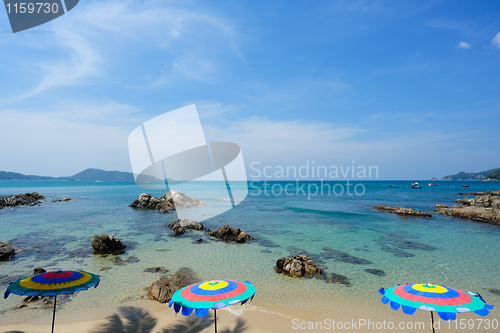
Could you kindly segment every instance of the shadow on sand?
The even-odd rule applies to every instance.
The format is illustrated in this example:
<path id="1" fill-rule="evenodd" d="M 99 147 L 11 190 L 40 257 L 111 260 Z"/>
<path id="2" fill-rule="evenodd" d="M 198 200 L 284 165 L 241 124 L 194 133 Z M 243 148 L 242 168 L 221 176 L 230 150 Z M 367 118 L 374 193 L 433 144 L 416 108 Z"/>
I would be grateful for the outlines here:
<path id="1" fill-rule="evenodd" d="M 147 312 L 140 308 L 132 307 L 120 307 L 117 312 L 107 318 L 107 322 L 89 331 L 89 333 L 152 333 L 156 332 L 165 333 L 198 333 L 204 330 L 208 327 L 214 327 L 213 315 L 200 318 L 194 316 L 185 317 L 166 327 L 159 330 L 153 330 L 158 321 Z M 244 333 L 248 328 L 244 320 L 238 318 L 235 326 L 231 329 L 219 329 L 218 333 Z M 23 333 L 21 332 L 9 332 L 12 333 Z"/>
<path id="2" fill-rule="evenodd" d="M 212 315 L 208 315 L 210 316 L 199 318 L 194 316 L 192 317 L 184 317 L 182 321 L 171 325 L 165 328 L 160 331 L 162 333 L 198 333 L 204 330 L 208 327 L 214 328 L 214 320 Z M 235 326 L 231 329 L 219 329 L 217 333 L 241 333 L 245 332 L 248 328 L 244 320 L 238 318 Z"/>
<path id="3" fill-rule="evenodd" d="M 152 331 L 156 324 L 156 319 L 152 317 L 149 313 L 140 308 L 134 307 L 120 307 L 118 310 L 119 314 L 115 313 L 108 317 L 106 323 L 89 331 L 93 333 L 148 333 Z"/>

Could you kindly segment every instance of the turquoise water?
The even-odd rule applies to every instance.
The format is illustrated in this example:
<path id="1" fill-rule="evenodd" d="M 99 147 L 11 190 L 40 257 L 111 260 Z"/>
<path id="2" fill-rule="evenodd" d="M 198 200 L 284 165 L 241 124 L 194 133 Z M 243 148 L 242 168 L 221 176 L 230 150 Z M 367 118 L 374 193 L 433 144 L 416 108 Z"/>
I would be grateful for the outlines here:
<path id="1" fill-rule="evenodd" d="M 437 187 L 425 186 L 419 190 L 406 187 L 410 181 L 390 181 L 354 182 L 360 195 L 347 195 L 346 182 L 338 182 L 337 194 L 343 186 L 344 195 L 312 194 L 319 182 L 300 182 L 298 192 L 296 182 L 251 183 L 247 197 L 240 205 L 224 214 L 207 219 L 203 223 L 211 230 L 225 224 L 241 228 L 258 240 L 245 244 L 228 244 L 210 239 L 205 233 L 192 231 L 176 238 L 170 236 L 166 225 L 177 218 L 175 214 L 160 214 L 156 211 L 131 209 L 127 205 L 145 191 L 131 182 L 0 181 L 0 196 L 36 191 L 48 198 L 41 206 L 6 208 L 0 210 L 0 241 L 9 242 L 19 250 L 12 260 L 0 263 L 0 278 L 31 275 L 34 267 L 50 269 L 80 269 L 102 275 L 99 288 L 78 293 L 67 303 L 61 304 L 61 312 L 95 308 L 96 304 L 104 307 L 144 296 L 146 287 L 159 278 L 158 274 L 143 272 L 146 267 L 163 266 L 171 273 L 184 266 L 192 268 L 202 280 L 225 278 L 250 280 L 256 287 L 258 297 L 252 302 L 252 306 L 284 313 L 293 308 L 300 308 L 300 302 L 290 302 L 290 293 L 283 293 L 284 288 L 297 291 L 297 298 L 318 302 L 318 297 L 337 296 L 359 301 L 372 302 L 379 300 L 377 289 L 403 283 L 433 283 L 481 293 L 488 302 L 500 306 L 500 297 L 495 290 L 500 290 L 500 227 L 471 221 L 442 216 L 432 212 L 436 204 L 454 205 L 459 192 L 498 190 L 500 186 L 497 182 L 468 182 L 470 188 L 461 188 L 462 182 L 439 182 Z M 342 274 L 350 279 L 351 287 L 314 279 L 294 279 L 274 273 L 276 258 L 304 252 L 330 273 Z M 112 261 L 114 256 L 103 257 L 92 254 L 91 237 L 102 232 L 114 235 L 128 245 L 126 253 L 118 257 L 127 262 L 119 264 Z M 29 310 L 34 315 L 45 313 L 51 309 L 32 309 L 12 310 L 21 303 L 18 296 L 12 295 L 0 303 L 0 324 L 11 322 Z M 403 217 L 377 211 L 370 207 L 380 204 L 409 207 L 432 213 L 432 218 Z M 212 208 L 223 202 L 213 195 L 214 184 L 210 182 L 193 182 L 188 185 L 198 190 L 198 198 Z M 359 264 L 337 260 L 325 247 L 357 258 L 369 260 L 372 264 Z M 385 272 L 385 276 L 370 275 L 365 269 L 377 269 Z M 67 202 L 49 202 L 69 195 L 74 200 Z M 288 194 L 274 195 L 279 193 L 288 184 Z M 156 197 L 164 192 L 148 190 Z M 193 241 L 202 237 L 205 242 L 198 244 Z M 8 285 L 4 282 L 0 287 L 3 291 Z M 312 190 L 308 197 L 308 184 Z M 236 186 L 248 186 L 242 182 Z"/>

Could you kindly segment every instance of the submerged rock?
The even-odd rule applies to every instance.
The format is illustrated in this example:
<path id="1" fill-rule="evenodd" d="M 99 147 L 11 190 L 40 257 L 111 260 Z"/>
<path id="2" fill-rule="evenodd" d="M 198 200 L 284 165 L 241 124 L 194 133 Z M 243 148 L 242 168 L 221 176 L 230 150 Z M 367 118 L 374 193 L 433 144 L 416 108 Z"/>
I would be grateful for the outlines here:
<path id="1" fill-rule="evenodd" d="M 96 254 L 120 254 L 125 252 L 126 245 L 125 245 L 119 240 L 113 236 L 109 236 L 108 234 L 103 233 L 100 235 L 94 235 L 91 240 L 95 255 Z"/>
<path id="2" fill-rule="evenodd" d="M 483 222 L 500 225 L 500 198 L 498 195 L 498 191 L 493 192 L 489 191 L 487 195 L 479 195 L 472 199 L 465 198 L 456 200 L 456 202 L 461 203 L 460 207 L 455 205 L 451 208 L 440 208 L 434 210 L 443 215 L 459 218 L 469 219 L 474 221 Z"/>
<path id="3" fill-rule="evenodd" d="M 157 210 L 161 213 L 164 213 L 175 210 L 175 206 L 185 208 L 196 207 L 205 205 L 204 203 L 194 198 L 189 197 L 179 191 L 169 190 L 167 193 L 160 197 L 156 198 L 153 195 L 146 193 L 141 194 L 134 202 L 128 206 L 133 208 L 152 209 Z"/>
<path id="4" fill-rule="evenodd" d="M 397 215 L 404 216 L 428 217 L 432 217 L 433 216 L 429 213 L 415 211 L 413 207 L 411 205 L 410 208 L 394 207 L 387 206 L 381 205 L 376 206 L 372 207 L 377 210 L 392 213 L 396 213 Z"/>
<path id="5" fill-rule="evenodd" d="M 192 269 L 186 267 L 182 267 L 175 273 L 170 275 L 166 275 L 162 276 L 159 280 L 153 283 L 147 290 L 147 297 L 150 299 L 155 300 L 161 303 L 165 303 L 169 301 L 175 292 L 184 287 L 191 284 L 199 282 L 197 277 Z"/>
<path id="6" fill-rule="evenodd" d="M 385 272 L 383 270 L 373 269 L 363 269 L 367 272 L 374 275 L 381 276 L 385 276 Z"/>
<path id="7" fill-rule="evenodd" d="M 0 242 L 0 261 L 6 261 L 10 259 L 11 257 L 15 255 L 15 250 L 10 244 L 2 242 Z"/>
<path id="8" fill-rule="evenodd" d="M 166 274 L 165 273 L 169 271 L 166 268 L 162 267 L 153 267 L 149 268 L 147 268 L 143 271 L 145 272 L 156 273 Z"/>
<path id="9" fill-rule="evenodd" d="M 347 263 L 356 264 L 371 264 L 373 263 L 369 260 L 365 259 L 356 257 L 343 252 L 339 251 L 329 248 L 323 248 L 324 252 L 321 256 L 326 259 L 331 259 Z"/>
<path id="10" fill-rule="evenodd" d="M 349 287 L 351 284 L 349 278 L 345 276 L 339 274 L 333 273 L 330 274 L 332 275 L 328 278 L 326 280 L 327 283 L 337 283 L 345 285 Z"/>
<path id="11" fill-rule="evenodd" d="M 39 201 L 46 198 L 45 197 L 36 192 L 31 192 L 33 193 L 29 193 L 14 195 L 7 197 L 0 197 L 0 209 L 4 207 L 12 207 L 25 205 L 29 205 L 33 206 L 41 202 Z"/>
<path id="12" fill-rule="evenodd" d="M 224 225 L 217 230 L 211 231 L 209 231 L 209 235 L 217 238 L 222 239 L 225 241 L 233 241 L 239 243 L 244 243 L 248 240 L 252 240 L 255 238 L 253 238 L 249 235 L 238 228 L 234 228 L 227 225 Z"/>
<path id="13" fill-rule="evenodd" d="M 279 258 L 276 262 L 276 272 L 285 274 L 294 277 L 318 277 L 321 275 L 321 271 L 311 259 L 304 255 L 300 255 L 293 257 L 283 257 Z"/>

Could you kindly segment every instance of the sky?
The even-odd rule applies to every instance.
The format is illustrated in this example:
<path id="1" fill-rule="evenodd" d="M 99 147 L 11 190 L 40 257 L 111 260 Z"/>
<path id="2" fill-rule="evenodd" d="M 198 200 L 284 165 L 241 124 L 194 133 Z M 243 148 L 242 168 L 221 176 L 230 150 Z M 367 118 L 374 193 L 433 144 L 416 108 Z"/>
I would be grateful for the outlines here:
<path id="1" fill-rule="evenodd" d="M 0 170 L 48 176 L 70 176 L 90 167 L 108 170 L 131 171 L 127 137 L 137 126 L 163 113 L 192 104 L 196 104 L 207 141 L 228 141 L 240 145 L 248 174 L 256 174 L 249 167 L 300 166 L 313 163 L 317 166 L 377 166 L 379 179 L 429 179 L 463 171 L 474 172 L 500 167 L 500 3 L 495 1 L 332 1 L 136 1 L 82 0 L 71 12 L 45 24 L 13 35 L 5 10 L 0 12 Z"/>

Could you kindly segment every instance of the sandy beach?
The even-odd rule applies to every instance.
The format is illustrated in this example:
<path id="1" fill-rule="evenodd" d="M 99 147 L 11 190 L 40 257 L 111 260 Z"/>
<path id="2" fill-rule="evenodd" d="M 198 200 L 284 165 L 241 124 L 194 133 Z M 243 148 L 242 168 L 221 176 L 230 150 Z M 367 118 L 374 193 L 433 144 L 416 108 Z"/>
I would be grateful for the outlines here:
<path id="1" fill-rule="evenodd" d="M 426 311 L 418 311 L 412 316 L 405 315 L 400 311 L 395 311 L 380 303 L 368 302 L 364 304 L 352 301 L 326 303 L 304 304 L 295 311 L 290 311 L 287 315 L 258 308 L 250 304 L 242 306 L 237 305 L 218 310 L 217 315 L 218 331 L 226 333 L 317 332 L 386 332 L 394 330 L 402 332 L 431 332 L 430 314 Z M 119 306 L 85 311 L 58 312 L 56 318 L 55 332 L 75 333 L 150 332 L 154 333 L 181 332 L 193 332 L 206 333 L 214 331 L 213 310 L 207 317 L 198 318 L 193 314 L 188 317 L 177 314 L 165 304 L 143 299 L 124 303 Z M 47 311 L 42 315 L 33 319 L 18 318 L 13 322 L 0 326 L 1 332 L 18 332 L 29 333 L 50 332 L 52 315 Z M 455 321 L 445 322 L 434 316 L 440 332 L 494 332 L 494 329 L 479 329 L 479 316 L 470 313 L 458 315 L 459 322 L 474 323 L 474 328 L 457 329 Z M 487 317 L 492 324 L 500 319 L 495 310 Z"/>

